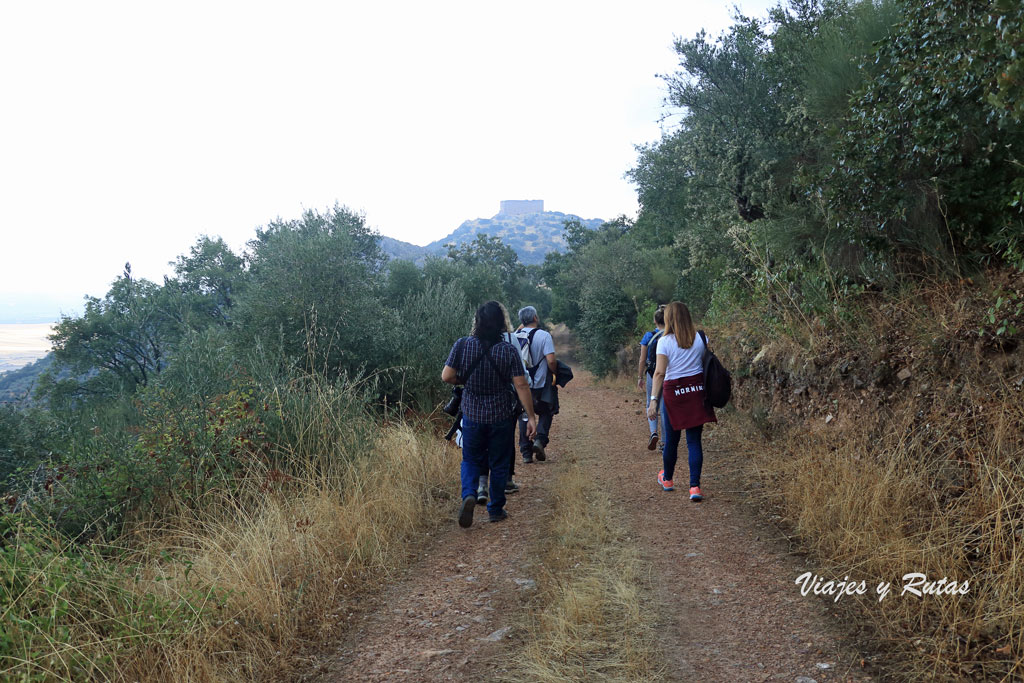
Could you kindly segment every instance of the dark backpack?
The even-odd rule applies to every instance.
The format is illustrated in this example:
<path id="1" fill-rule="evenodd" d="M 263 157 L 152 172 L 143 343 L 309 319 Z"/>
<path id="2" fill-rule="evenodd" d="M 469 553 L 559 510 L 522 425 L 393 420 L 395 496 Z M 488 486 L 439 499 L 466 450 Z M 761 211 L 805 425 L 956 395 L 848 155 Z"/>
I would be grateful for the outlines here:
<path id="1" fill-rule="evenodd" d="M 653 377 L 656 369 L 656 352 L 658 340 L 660 339 L 664 332 L 659 330 L 652 337 L 647 346 L 647 353 L 645 361 L 646 370 L 647 374 Z"/>
<path id="2" fill-rule="evenodd" d="M 716 356 L 708 347 L 706 335 L 702 330 L 698 332 L 705 346 L 703 361 L 703 366 L 705 386 L 705 395 L 707 403 L 716 408 L 722 408 L 727 404 L 731 396 L 731 375 L 724 367 Z"/>

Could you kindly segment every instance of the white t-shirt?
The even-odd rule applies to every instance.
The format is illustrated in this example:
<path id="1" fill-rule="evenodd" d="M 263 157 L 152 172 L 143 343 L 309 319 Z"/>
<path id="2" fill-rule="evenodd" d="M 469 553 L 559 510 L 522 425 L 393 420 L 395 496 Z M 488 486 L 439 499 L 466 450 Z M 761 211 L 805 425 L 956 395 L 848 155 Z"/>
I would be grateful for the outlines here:
<path id="1" fill-rule="evenodd" d="M 667 356 L 668 364 L 665 379 L 669 380 L 696 375 L 703 372 L 703 356 L 705 345 L 699 334 L 697 334 L 691 348 L 680 348 L 673 334 L 665 334 L 660 339 L 657 346 L 657 356 Z"/>
<path id="2" fill-rule="evenodd" d="M 533 380 L 530 384 L 532 388 L 544 388 L 548 380 L 549 371 L 546 358 L 547 354 L 556 353 L 551 334 L 545 330 L 537 328 L 531 344 L 531 359 L 536 368 Z M 527 336 L 533 328 L 523 328 L 517 335 Z"/>

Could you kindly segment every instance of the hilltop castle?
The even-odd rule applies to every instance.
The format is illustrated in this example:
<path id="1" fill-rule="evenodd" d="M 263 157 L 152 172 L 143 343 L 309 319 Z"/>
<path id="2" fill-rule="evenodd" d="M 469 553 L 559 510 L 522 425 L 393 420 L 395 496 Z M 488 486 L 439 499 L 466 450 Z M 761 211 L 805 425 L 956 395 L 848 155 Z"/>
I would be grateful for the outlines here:
<path id="1" fill-rule="evenodd" d="M 543 200 L 501 200 L 500 205 L 499 216 L 509 216 L 522 214 L 539 213 L 544 213 Z"/>

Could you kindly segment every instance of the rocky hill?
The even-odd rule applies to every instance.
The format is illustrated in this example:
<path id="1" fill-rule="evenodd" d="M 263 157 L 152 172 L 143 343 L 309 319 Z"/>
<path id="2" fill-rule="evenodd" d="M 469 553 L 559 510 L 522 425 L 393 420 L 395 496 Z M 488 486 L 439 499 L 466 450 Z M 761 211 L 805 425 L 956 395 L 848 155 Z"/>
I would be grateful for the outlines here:
<path id="1" fill-rule="evenodd" d="M 457 229 L 445 237 L 422 247 L 387 237 L 381 237 L 381 247 L 390 257 L 421 262 L 429 256 L 443 256 L 446 252 L 445 244 L 461 244 L 473 241 L 479 233 L 499 238 L 516 251 L 521 262 L 528 265 L 542 263 L 547 252 L 562 251 L 565 247 L 563 232 L 565 220 L 576 219 L 590 229 L 595 229 L 603 223 L 603 219 L 583 219 L 578 216 L 555 211 L 511 214 L 499 213 L 491 218 L 480 218 L 463 222 Z"/>
<path id="2" fill-rule="evenodd" d="M 21 368 L 0 372 L 0 405 L 7 403 L 16 403 L 30 398 L 33 389 L 40 375 L 52 365 L 54 354 L 50 353 L 38 360 Z"/>

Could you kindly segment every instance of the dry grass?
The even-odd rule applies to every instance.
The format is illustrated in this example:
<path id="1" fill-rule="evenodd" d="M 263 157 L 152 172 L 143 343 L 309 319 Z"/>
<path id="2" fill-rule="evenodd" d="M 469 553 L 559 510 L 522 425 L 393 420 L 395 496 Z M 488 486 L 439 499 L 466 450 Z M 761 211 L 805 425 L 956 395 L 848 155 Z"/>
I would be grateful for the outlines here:
<path id="1" fill-rule="evenodd" d="M 64 586 L 69 601 L 68 618 L 54 619 L 54 631 L 27 638 L 24 655 L 0 661 L 0 677 L 10 680 L 248 681 L 286 673 L 290 658 L 307 640 L 319 637 L 345 621 L 345 597 L 370 584 L 378 585 L 405 562 L 411 536 L 438 522 L 447 507 L 457 474 L 458 452 L 406 426 L 391 426 L 369 452 L 353 455 L 350 445 L 336 443 L 331 457 L 294 480 L 268 472 L 253 473 L 244 484 L 250 504 L 238 505 L 239 496 L 212 503 L 193 517 L 162 521 L 159 531 L 147 536 L 140 528 L 135 551 L 120 560 L 120 571 L 97 576 L 93 585 Z M 58 604 L 53 587 L 37 591 L 40 604 Z M 40 574 L 46 574 L 68 554 L 58 550 Z M 111 563 L 90 550 L 96 567 Z M 17 614 L 20 606 L 12 603 L 5 614 Z M 24 590 L 19 599 L 28 601 L 31 591 Z"/>
<path id="2" fill-rule="evenodd" d="M 525 628 L 527 634 L 525 647 L 517 652 L 509 670 L 516 671 L 513 681 L 654 681 L 664 679 L 653 637 L 653 627 L 645 605 L 645 588 L 649 582 L 636 547 L 625 541 L 624 530 L 616 520 L 611 502 L 606 495 L 595 489 L 579 463 L 570 462 L 553 486 L 559 493 L 552 518 L 539 553 L 545 572 L 541 578 L 539 600 L 541 605 Z"/>
<path id="3" fill-rule="evenodd" d="M 874 343 L 845 351 L 841 348 L 809 378 L 793 368 L 814 367 L 813 358 L 787 359 L 791 351 L 769 360 L 772 370 L 741 385 L 737 398 L 741 408 L 759 407 L 767 416 L 746 412 L 747 430 L 732 432 L 749 458 L 754 476 L 764 482 L 765 499 L 819 561 L 819 576 L 866 579 L 871 591 L 855 610 L 871 628 L 877 646 L 886 654 L 879 659 L 884 673 L 903 680 L 1016 680 L 1024 678 L 1024 407 L 1016 381 L 1020 359 L 977 344 L 978 308 L 970 293 L 945 286 L 867 311 Z M 859 353 L 864 362 L 850 373 L 862 373 L 883 357 L 895 368 L 913 368 L 912 381 L 855 391 L 830 368 L 845 355 Z M 913 571 L 970 584 L 968 595 L 901 595 L 903 575 Z M 818 398 L 794 398 L 793 386 L 809 383 L 821 390 Z M 892 581 L 893 593 L 879 604 L 873 590 L 878 581 Z M 836 414 L 826 427 L 826 413 Z"/>

